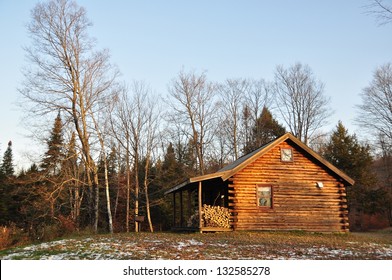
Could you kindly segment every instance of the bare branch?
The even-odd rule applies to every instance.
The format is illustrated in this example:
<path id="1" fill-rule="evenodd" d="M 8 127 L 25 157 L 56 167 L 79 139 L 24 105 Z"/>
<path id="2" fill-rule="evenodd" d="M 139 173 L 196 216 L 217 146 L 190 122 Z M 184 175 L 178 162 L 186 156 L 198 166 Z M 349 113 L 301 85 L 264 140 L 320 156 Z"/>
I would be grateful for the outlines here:
<path id="1" fill-rule="evenodd" d="M 370 15 L 375 17 L 379 25 L 384 25 L 392 22 L 392 3 L 384 3 L 387 1 L 381 0 L 370 0 L 371 4 L 364 6 L 367 11 L 366 13 Z"/>
<path id="2" fill-rule="evenodd" d="M 309 66 L 298 63 L 286 69 L 279 65 L 276 70 L 274 90 L 277 98 L 277 106 L 283 119 L 293 134 L 304 142 L 307 143 L 314 132 L 319 128 L 326 124 L 328 118 L 332 112 L 328 106 L 330 100 L 323 95 L 324 85 L 315 79 Z"/>

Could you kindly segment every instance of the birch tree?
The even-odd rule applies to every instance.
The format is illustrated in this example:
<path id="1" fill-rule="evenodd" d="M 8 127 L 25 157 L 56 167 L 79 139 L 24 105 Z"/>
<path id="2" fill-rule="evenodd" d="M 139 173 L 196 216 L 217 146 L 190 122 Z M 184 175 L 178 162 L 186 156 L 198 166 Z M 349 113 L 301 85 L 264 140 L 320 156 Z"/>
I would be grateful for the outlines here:
<path id="1" fill-rule="evenodd" d="M 97 166 L 93 159 L 92 138 L 95 130 L 90 128 L 91 116 L 88 112 L 96 112 L 98 103 L 110 93 L 110 89 L 115 82 L 118 72 L 109 62 L 109 54 L 108 50 L 96 51 L 94 41 L 88 34 L 88 29 L 91 25 L 86 14 L 86 10 L 70 0 L 53 0 L 48 2 L 38 3 L 32 11 L 28 32 L 32 41 L 31 46 L 25 48 L 26 55 L 30 65 L 23 72 L 25 80 L 20 91 L 25 101 L 29 106 L 29 111 L 36 116 L 60 111 L 65 112 L 64 116 L 68 116 L 68 120 L 72 123 L 81 146 L 82 155 L 86 171 L 91 203 L 93 211 L 90 211 L 91 223 L 97 232 L 98 226 L 98 203 L 99 199 Z M 91 199 L 94 190 L 95 198 Z"/>
<path id="2" fill-rule="evenodd" d="M 113 234 L 113 221 L 111 208 L 110 197 L 110 189 L 108 173 L 108 162 L 106 154 L 106 146 L 107 140 L 105 136 L 109 134 L 108 123 L 108 118 L 112 111 L 113 103 L 108 100 L 102 105 L 109 105 L 105 110 L 101 110 L 103 117 L 99 124 L 95 117 L 93 112 L 90 112 L 94 127 L 98 140 L 100 144 L 101 152 L 100 152 L 104 167 L 104 177 L 105 187 L 106 203 L 108 215 L 109 232 Z"/>
<path id="3" fill-rule="evenodd" d="M 125 224 L 126 232 L 130 232 L 130 219 L 131 181 L 131 139 L 132 131 L 131 126 L 129 121 L 131 117 L 132 111 L 132 104 L 128 96 L 128 89 L 124 86 L 122 89 L 115 106 L 114 110 L 110 119 L 112 132 L 117 141 L 124 151 L 125 156 L 126 172 L 126 217 Z M 139 213 L 138 212 L 135 205 L 135 212 Z"/>
<path id="4" fill-rule="evenodd" d="M 143 107 L 142 108 L 144 113 L 145 121 L 143 136 L 143 145 L 144 149 L 143 156 L 145 160 L 144 169 L 144 176 L 143 183 L 145 195 L 146 203 L 146 212 L 147 218 L 149 225 L 150 231 L 153 232 L 153 226 L 151 217 L 150 204 L 149 189 L 150 181 L 149 176 L 150 172 L 150 168 L 153 161 L 153 153 L 156 148 L 158 144 L 159 134 L 159 124 L 160 112 L 157 108 L 157 103 L 151 98 L 147 98 Z"/>

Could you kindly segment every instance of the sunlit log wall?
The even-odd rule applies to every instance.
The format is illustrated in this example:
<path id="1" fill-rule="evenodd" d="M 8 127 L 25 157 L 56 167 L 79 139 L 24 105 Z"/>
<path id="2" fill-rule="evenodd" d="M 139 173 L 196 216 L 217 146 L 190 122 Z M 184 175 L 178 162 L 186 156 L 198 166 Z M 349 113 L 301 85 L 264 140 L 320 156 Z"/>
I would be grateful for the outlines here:
<path id="1" fill-rule="evenodd" d="M 324 232 L 347 232 L 349 227 L 345 185 L 339 179 L 326 169 L 322 167 L 303 151 L 288 139 L 264 155 L 229 179 L 229 204 L 232 217 L 232 225 L 235 230 L 298 230 Z M 272 207 L 261 207 L 257 205 L 257 185 L 264 186 L 272 186 Z M 292 148 L 294 157 L 293 162 L 281 162 L 281 148 Z M 323 183 L 322 189 L 316 186 L 318 181 Z"/>

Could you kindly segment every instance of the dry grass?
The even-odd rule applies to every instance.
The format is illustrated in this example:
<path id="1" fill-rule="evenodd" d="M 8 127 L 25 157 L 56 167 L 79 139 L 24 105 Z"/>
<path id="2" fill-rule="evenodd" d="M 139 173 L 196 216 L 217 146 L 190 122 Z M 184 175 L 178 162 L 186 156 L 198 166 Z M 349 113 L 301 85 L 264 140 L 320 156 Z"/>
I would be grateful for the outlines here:
<path id="1" fill-rule="evenodd" d="M 0 259 L 101 259 L 105 260 L 112 259 L 118 260 L 123 259 L 163 259 L 170 260 L 179 259 L 184 260 L 221 259 L 303 259 L 307 260 L 318 259 L 327 259 L 331 260 L 342 259 L 392 259 L 392 231 L 385 231 L 376 233 L 324 234 L 316 234 L 300 232 L 245 232 L 211 233 L 204 234 L 194 233 L 183 234 L 175 233 L 138 233 L 90 236 L 82 238 L 81 237 L 66 239 L 24 247 L 0 251 Z"/>

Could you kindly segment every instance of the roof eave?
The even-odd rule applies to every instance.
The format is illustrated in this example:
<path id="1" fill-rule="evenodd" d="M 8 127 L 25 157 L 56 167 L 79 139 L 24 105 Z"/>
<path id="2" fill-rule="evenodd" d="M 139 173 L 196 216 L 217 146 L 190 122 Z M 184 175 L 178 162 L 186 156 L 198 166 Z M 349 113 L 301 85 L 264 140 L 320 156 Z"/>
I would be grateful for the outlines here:
<path id="1" fill-rule="evenodd" d="M 190 178 L 185 181 L 166 191 L 164 194 L 165 195 L 175 192 L 183 188 L 192 183 L 214 179 L 218 178 L 222 178 L 222 181 L 227 172 L 216 172 L 218 173 L 214 173 L 200 176 Z"/>

